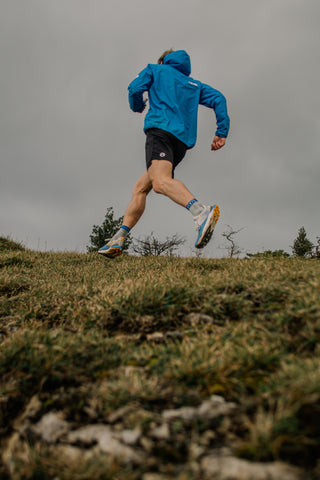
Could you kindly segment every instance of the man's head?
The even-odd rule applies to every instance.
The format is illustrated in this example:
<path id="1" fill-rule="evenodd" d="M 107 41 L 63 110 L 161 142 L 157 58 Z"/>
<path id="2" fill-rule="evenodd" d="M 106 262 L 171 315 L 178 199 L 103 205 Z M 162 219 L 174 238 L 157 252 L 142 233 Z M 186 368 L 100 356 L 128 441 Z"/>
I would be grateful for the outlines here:
<path id="1" fill-rule="evenodd" d="M 157 63 L 169 66 L 175 68 L 185 75 L 189 76 L 191 72 L 191 64 L 189 56 L 185 50 L 177 50 L 175 51 L 171 49 L 164 52 L 160 58 Z"/>
<path id="2" fill-rule="evenodd" d="M 172 49 L 168 49 L 170 50 L 167 50 L 162 54 L 158 60 L 157 64 L 158 63 L 159 64 L 163 64 L 163 61 L 166 55 L 175 51 Z"/>

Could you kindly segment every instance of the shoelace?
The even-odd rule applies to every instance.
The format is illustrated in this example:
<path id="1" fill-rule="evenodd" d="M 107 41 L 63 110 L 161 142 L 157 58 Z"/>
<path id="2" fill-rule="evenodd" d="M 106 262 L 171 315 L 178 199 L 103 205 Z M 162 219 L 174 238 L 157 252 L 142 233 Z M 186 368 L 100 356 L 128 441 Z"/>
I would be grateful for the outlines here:
<path id="1" fill-rule="evenodd" d="M 123 237 L 120 237 L 115 239 L 111 238 L 105 239 L 105 241 L 108 246 L 112 246 L 116 244 L 122 245 L 123 243 L 123 239 L 124 241 Z"/>
<path id="2" fill-rule="evenodd" d="M 199 215 L 195 217 L 194 218 L 195 226 L 197 233 L 199 230 L 200 226 L 203 222 L 207 216 L 209 212 L 207 209 L 204 211 Z"/>

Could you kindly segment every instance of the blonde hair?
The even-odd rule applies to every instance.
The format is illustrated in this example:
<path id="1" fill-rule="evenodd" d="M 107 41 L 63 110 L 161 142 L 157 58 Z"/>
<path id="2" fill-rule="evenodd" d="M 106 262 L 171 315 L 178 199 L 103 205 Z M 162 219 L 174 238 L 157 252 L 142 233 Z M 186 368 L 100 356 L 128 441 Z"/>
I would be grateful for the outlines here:
<path id="1" fill-rule="evenodd" d="M 175 51 L 172 49 L 168 49 L 170 50 L 166 50 L 159 58 L 157 63 L 159 64 L 163 63 L 163 61 L 166 55 Z"/>

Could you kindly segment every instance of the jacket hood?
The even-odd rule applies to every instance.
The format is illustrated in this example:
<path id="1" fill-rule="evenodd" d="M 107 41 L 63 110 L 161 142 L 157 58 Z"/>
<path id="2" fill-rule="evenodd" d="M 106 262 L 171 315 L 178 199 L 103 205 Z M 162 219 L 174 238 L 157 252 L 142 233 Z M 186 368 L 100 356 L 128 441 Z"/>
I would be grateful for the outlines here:
<path id="1" fill-rule="evenodd" d="M 168 54 L 164 57 L 163 64 L 165 65 L 169 65 L 177 69 L 184 74 L 188 76 L 190 75 L 191 71 L 191 65 L 190 58 L 186 51 L 182 50 L 178 50 Z"/>

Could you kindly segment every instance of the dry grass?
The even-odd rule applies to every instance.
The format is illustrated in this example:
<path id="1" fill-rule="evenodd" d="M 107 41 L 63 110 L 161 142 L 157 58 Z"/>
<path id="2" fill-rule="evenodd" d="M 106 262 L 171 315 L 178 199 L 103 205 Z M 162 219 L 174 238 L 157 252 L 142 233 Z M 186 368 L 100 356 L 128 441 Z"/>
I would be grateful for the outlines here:
<path id="1" fill-rule="evenodd" d="M 147 413 L 144 417 L 128 418 L 128 429 L 138 424 L 144 428 L 154 415 L 166 408 L 197 404 L 210 394 L 217 393 L 241 406 L 241 416 L 230 428 L 239 440 L 237 451 L 239 456 L 257 460 L 280 459 L 312 469 L 319 460 L 320 440 L 320 335 L 320 264 L 318 260 L 280 259 L 209 259 L 153 257 L 142 258 L 126 256 L 110 262 L 93 254 L 42 253 L 26 250 L 2 239 L 0 263 L 0 331 L 2 342 L 0 354 L 0 372 L 1 380 L 0 401 L 1 431 L 3 439 L 10 433 L 13 422 L 34 394 L 38 394 L 43 406 L 42 413 L 55 409 L 63 409 L 67 420 L 83 424 L 93 420 L 102 423 L 115 408 L 134 403 Z M 193 312 L 200 312 L 211 316 L 214 322 L 207 324 L 191 325 L 186 315 Z M 179 335 L 165 338 L 159 343 L 148 340 L 150 333 L 179 331 Z"/>

